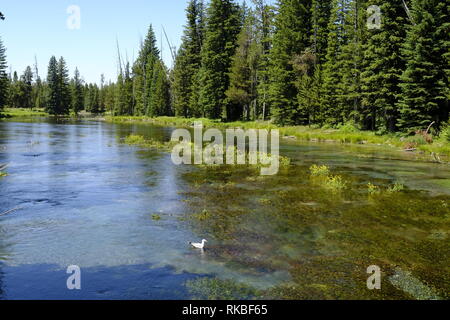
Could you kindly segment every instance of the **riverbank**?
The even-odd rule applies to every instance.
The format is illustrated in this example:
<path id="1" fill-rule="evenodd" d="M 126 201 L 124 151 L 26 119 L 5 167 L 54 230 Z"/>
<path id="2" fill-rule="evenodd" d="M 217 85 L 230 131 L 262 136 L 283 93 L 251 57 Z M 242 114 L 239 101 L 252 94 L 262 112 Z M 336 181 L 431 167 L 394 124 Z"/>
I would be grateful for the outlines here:
<path id="1" fill-rule="evenodd" d="M 164 126 L 191 127 L 195 121 L 201 121 L 206 129 L 212 127 L 219 128 L 266 129 L 270 130 L 274 129 L 278 129 L 283 139 L 316 142 L 329 142 L 351 144 L 365 144 L 384 145 L 411 152 L 417 152 L 430 155 L 432 161 L 441 162 L 446 162 L 441 157 L 450 158 L 450 142 L 444 141 L 446 140 L 435 136 L 432 143 L 428 143 L 423 136 L 415 136 L 405 137 L 398 133 L 392 134 L 379 135 L 374 132 L 359 130 L 351 125 L 345 125 L 338 128 L 314 128 L 306 126 L 295 126 L 279 127 L 268 121 L 240 122 L 234 122 L 224 123 L 219 120 L 215 120 L 200 118 L 193 118 L 189 119 L 174 117 L 160 117 L 152 118 L 143 116 L 139 117 L 135 116 L 107 116 L 103 119 L 108 122 L 117 123 L 149 123 Z"/>
<path id="2" fill-rule="evenodd" d="M 43 116 L 49 116 L 49 114 L 43 109 L 39 108 L 35 109 L 17 108 L 5 108 L 2 112 L 0 118 L 18 118 L 22 117 Z"/>
<path id="3" fill-rule="evenodd" d="M 433 143 L 428 143 L 424 137 L 420 135 L 412 136 L 403 136 L 399 133 L 387 134 L 382 135 L 369 131 L 361 131 L 351 125 L 344 125 L 338 128 L 322 128 L 303 126 L 294 126 L 280 127 L 268 121 L 259 121 L 245 122 L 239 121 L 226 123 L 216 120 L 200 118 L 159 117 L 153 118 L 142 116 L 94 116 L 86 113 L 78 116 L 80 118 L 105 121 L 112 123 L 148 123 L 161 126 L 188 127 L 192 127 L 195 121 L 202 121 L 204 128 L 219 128 L 226 129 L 230 128 L 279 130 L 282 137 L 286 140 L 293 140 L 315 142 L 324 142 L 348 144 L 363 144 L 382 145 L 410 152 L 422 153 L 431 157 L 431 161 L 444 163 L 449 162 L 450 156 L 450 141 L 442 137 L 433 137 Z M 42 109 L 6 108 L 3 112 L 3 118 L 9 119 L 14 118 L 41 117 L 50 116 Z"/>

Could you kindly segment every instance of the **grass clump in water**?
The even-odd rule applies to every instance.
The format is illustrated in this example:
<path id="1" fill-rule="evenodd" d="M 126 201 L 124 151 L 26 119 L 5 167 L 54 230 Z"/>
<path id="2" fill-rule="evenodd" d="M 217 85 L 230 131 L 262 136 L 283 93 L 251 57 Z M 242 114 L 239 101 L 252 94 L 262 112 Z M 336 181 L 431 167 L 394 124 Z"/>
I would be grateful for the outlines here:
<path id="1" fill-rule="evenodd" d="M 337 175 L 334 176 L 330 175 L 326 178 L 324 186 L 328 189 L 332 190 L 333 191 L 339 191 L 345 189 L 347 186 L 347 184 L 342 177 L 343 176 Z"/>
<path id="2" fill-rule="evenodd" d="M 373 184 L 369 182 L 367 186 L 368 187 L 368 191 L 369 195 L 373 195 L 380 194 L 381 192 L 381 191 L 380 187 Z"/>
<path id="3" fill-rule="evenodd" d="M 310 167 L 310 171 L 312 176 L 328 176 L 330 173 L 329 167 L 328 167 L 325 165 L 320 166 L 316 165 L 314 165 Z"/>
<path id="4" fill-rule="evenodd" d="M 126 137 L 124 141 L 126 144 L 133 145 L 140 145 L 145 143 L 145 140 L 143 136 L 137 135 L 130 135 Z"/>
<path id="5" fill-rule="evenodd" d="M 400 192 L 404 190 L 405 188 L 403 184 L 399 182 L 395 182 L 395 184 L 394 185 L 389 187 L 387 190 L 387 192 L 392 193 Z"/>
<path id="6" fill-rule="evenodd" d="M 333 192 L 337 191 L 341 191 L 347 187 L 347 183 L 342 176 L 338 175 L 331 175 L 329 167 L 324 165 L 322 166 L 314 165 L 310 167 L 311 176 L 316 182 L 320 184 L 327 189 L 332 190 Z"/>
<path id="7" fill-rule="evenodd" d="M 153 214 L 152 216 L 152 220 L 156 221 L 160 221 L 161 220 L 161 216 L 157 214 Z"/>
<path id="8" fill-rule="evenodd" d="M 142 136 L 133 134 L 128 136 L 124 139 L 124 143 L 135 146 L 138 146 L 144 148 L 152 149 L 156 149 L 166 151 L 168 151 L 173 147 L 174 143 L 172 142 L 163 142 L 151 139 L 146 139 Z"/>
<path id="9" fill-rule="evenodd" d="M 5 172 L 0 172 L 0 178 L 8 176 L 9 175 Z"/>
<path id="10" fill-rule="evenodd" d="M 399 182 L 395 182 L 395 184 L 388 187 L 385 191 L 390 194 L 397 193 L 403 191 L 405 188 L 403 184 Z M 380 187 L 369 182 L 367 186 L 369 195 L 380 195 L 383 191 Z"/>

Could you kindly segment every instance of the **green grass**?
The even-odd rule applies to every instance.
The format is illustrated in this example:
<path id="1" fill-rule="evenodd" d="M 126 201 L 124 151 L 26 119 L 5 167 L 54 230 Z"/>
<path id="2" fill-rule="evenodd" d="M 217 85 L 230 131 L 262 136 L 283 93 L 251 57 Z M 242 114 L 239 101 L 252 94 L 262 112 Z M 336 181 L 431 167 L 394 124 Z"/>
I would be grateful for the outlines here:
<path id="1" fill-rule="evenodd" d="M 45 112 L 44 109 L 32 109 L 34 110 L 22 108 L 5 108 L 3 111 L 3 115 L 8 118 L 20 117 L 41 116 L 48 116 L 48 113 Z"/>

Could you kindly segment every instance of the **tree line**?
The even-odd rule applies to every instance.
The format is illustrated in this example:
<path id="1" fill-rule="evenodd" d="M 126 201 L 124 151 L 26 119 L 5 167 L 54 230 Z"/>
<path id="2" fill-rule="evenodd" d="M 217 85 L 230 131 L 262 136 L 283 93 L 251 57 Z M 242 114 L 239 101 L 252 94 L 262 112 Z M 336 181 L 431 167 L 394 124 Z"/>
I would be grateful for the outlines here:
<path id="1" fill-rule="evenodd" d="M 368 0 L 279 0 L 274 6 L 263 0 L 252 0 L 250 5 L 239 4 L 234 0 L 210 0 L 207 4 L 200 0 L 189 0 L 186 12 L 186 20 L 181 46 L 174 55 L 174 69 L 167 68 L 161 58 L 152 25 L 141 45 L 137 59 L 131 63 L 122 60 L 119 52 L 119 72 L 115 83 L 83 84 L 78 72 L 69 80 L 64 59 L 50 59 L 47 79 L 43 82 L 30 67 L 19 78 L 16 73 L 8 76 L 6 72 L 5 48 L 0 44 L 0 106 L 44 107 L 53 114 L 77 113 L 82 110 L 98 113 L 107 111 L 115 115 L 201 117 L 231 121 L 271 120 L 280 125 L 336 126 L 350 122 L 362 129 L 384 132 L 408 131 L 426 128 L 433 121 L 439 126 L 449 121 L 450 28 L 449 7 L 447 1 L 431 0 L 406 0 L 390 1 Z M 368 25 L 374 14 L 379 15 L 380 26 L 372 28 Z"/>

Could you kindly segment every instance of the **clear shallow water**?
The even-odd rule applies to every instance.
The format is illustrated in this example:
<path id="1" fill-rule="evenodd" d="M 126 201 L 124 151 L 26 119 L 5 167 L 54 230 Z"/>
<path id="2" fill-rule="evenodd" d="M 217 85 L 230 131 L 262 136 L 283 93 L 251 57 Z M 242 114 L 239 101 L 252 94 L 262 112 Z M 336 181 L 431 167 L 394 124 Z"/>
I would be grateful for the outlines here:
<path id="1" fill-rule="evenodd" d="M 316 276 L 325 268 L 339 274 L 344 265 L 332 265 L 343 256 L 350 258 L 356 255 L 370 263 L 370 254 L 363 252 L 375 243 L 366 246 L 354 239 L 356 253 L 347 246 L 353 236 L 348 231 L 365 232 L 364 228 L 347 224 L 360 214 L 355 208 L 370 207 L 374 210 L 391 210 L 403 218 L 400 224 L 381 227 L 375 238 L 388 234 L 402 235 L 407 247 L 437 232 L 441 232 L 441 241 L 448 241 L 448 210 L 438 209 L 445 214 L 440 222 L 427 217 L 412 217 L 428 222 L 425 226 L 416 225 L 404 217 L 399 207 L 408 197 L 392 200 L 392 208 L 382 208 L 382 204 L 371 204 L 360 193 L 369 180 L 384 185 L 400 179 L 408 188 L 424 190 L 409 195 L 426 194 L 411 206 L 419 206 L 417 212 L 423 212 L 422 202 L 429 199 L 439 204 L 448 203 L 450 167 L 431 163 L 408 161 L 411 155 L 375 147 L 288 143 L 281 150 L 294 161 L 292 168 L 276 177 L 264 179 L 240 169 L 207 170 L 189 167 L 174 167 L 167 153 L 139 149 L 120 143 L 121 139 L 132 133 L 163 140 L 168 140 L 172 129 L 145 125 L 117 125 L 98 122 L 61 123 L 39 122 L 0 122 L 0 163 L 10 163 L 7 177 L 0 179 L 0 211 L 18 208 L 15 212 L 0 218 L 0 299 L 187 299 L 193 297 L 184 282 L 209 277 L 242 283 L 258 290 L 266 290 L 288 284 L 317 288 L 305 288 L 303 298 L 340 298 L 335 296 L 320 295 L 316 292 L 321 285 L 333 288 L 328 275 Z M 336 197 L 312 186 L 305 170 L 313 163 L 328 164 L 334 171 L 354 180 L 354 190 L 344 197 Z M 70 265 L 81 266 L 83 291 L 74 292 L 66 289 L 66 268 Z M 406 250 L 403 267 L 416 267 L 419 277 L 433 261 L 433 257 L 425 261 Z M 187 242 L 204 238 L 210 239 L 210 249 L 203 253 L 190 249 Z M 396 261 L 374 252 L 372 258 L 393 268 Z M 209 210 L 217 219 L 191 219 L 202 210 Z M 436 267 L 433 274 L 447 281 L 448 269 Z M 340 275 L 352 285 L 365 275 Z M 280 295 L 270 292 L 269 297 L 297 298 L 283 291 Z M 332 236 L 341 230 L 345 241 Z M 442 250 L 439 240 L 431 248 Z M 365 236 L 368 242 L 375 240 L 371 234 Z M 329 262 L 317 261 L 311 257 L 321 257 Z M 297 268 L 311 263 L 317 267 Z M 371 217 L 364 223 L 374 223 Z M 300 212 L 294 219 L 289 215 Z M 156 213 L 161 220 L 152 219 Z"/>

